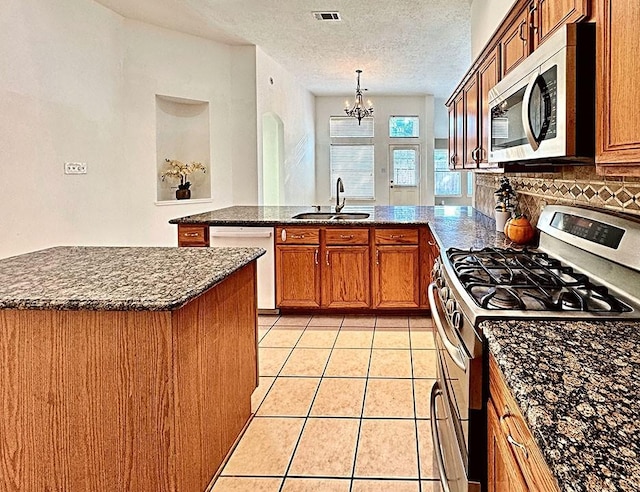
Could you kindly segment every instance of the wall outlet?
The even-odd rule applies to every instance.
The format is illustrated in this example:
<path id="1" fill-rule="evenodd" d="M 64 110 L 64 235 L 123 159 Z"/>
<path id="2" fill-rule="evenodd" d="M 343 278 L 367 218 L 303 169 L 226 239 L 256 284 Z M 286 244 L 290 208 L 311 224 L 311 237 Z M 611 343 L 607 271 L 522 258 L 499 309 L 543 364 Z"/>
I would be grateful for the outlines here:
<path id="1" fill-rule="evenodd" d="M 87 174 L 87 164 L 83 162 L 65 162 L 64 167 L 64 171 L 66 175 Z"/>

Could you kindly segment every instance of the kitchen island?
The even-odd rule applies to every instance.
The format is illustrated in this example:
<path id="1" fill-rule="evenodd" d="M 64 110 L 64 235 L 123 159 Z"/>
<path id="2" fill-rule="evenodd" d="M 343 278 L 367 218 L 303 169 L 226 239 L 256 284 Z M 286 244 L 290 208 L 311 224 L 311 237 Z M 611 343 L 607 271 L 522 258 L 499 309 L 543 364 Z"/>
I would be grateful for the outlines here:
<path id="1" fill-rule="evenodd" d="M 250 416 L 250 397 L 257 384 L 255 261 L 264 251 L 259 249 L 215 249 L 58 247 L 0 260 L 0 454 L 0 482 L 3 490 L 84 490 L 188 491 L 204 490 Z"/>

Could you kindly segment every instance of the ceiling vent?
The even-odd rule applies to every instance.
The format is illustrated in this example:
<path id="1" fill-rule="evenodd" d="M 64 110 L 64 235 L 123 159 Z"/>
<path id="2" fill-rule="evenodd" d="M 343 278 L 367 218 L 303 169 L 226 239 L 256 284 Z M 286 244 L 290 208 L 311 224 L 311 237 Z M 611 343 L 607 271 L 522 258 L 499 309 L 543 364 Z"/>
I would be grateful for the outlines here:
<path id="1" fill-rule="evenodd" d="M 323 21 L 340 21 L 342 20 L 340 15 L 339 12 L 335 11 L 331 12 L 327 11 L 323 12 L 313 12 L 313 14 L 316 20 Z"/>

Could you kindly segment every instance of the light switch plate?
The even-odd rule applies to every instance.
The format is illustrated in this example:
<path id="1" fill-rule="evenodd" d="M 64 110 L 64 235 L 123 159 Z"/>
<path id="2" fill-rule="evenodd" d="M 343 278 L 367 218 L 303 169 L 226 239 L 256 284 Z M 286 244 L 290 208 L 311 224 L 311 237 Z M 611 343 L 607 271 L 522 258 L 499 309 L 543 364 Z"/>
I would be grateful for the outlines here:
<path id="1" fill-rule="evenodd" d="M 64 166 L 64 170 L 65 174 L 69 175 L 86 174 L 87 172 L 87 164 L 83 162 L 65 162 Z"/>

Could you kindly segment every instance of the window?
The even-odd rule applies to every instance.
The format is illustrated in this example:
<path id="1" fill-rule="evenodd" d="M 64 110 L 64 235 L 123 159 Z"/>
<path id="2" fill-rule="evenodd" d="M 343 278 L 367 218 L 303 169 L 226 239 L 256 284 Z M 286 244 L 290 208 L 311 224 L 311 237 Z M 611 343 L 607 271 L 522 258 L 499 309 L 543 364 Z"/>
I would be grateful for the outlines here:
<path id="1" fill-rule="evenodd" d="M 332 191 L 332 198 L 335 198 L 335 184 L 338 178 L 341 177 L 344 185 L 344 195 L 346 198 L 363 199 L 374 199 L 374 149 L 373 145 L 332 145 L 330 149 L 330 167 Z"/>
<path id="2" fill-rule="evenodd" d="M 393 186 L 397 186 L 414 187 L 418 185 L 419 175 L 419 145 L 404 146 L 396 145 L 390 145 L 390 152 Z"/>
<path id="3" fill-rule="evenodd" d="M 416 116 L 391 116 L 389 119 L 389 137 L 394 138 L 419 138 L 419 118 Z"/>
<path id="4" fill-rule="evenodd" d="M 337 177 L 341 177 L 344 185 L 344 196 L 351 199 L 368 200 L 374 199 L 375 182 L 374 177 L 374 148 L 372 138 L 374 134 L 373 118 L 364 118 L 359 126 L 357 119 L 350 117 L 330 117 L 330 135 L 331 139 L 330 152 L 330 179 L 331 197 L 335 199 Z"/>
<path id="5" fill-rule="evenodd" d="M 434 178 L 435 187 L 434 192 L 435 196 L 461 196 L 461 173 L 457 171 L 450 171 L 448 167 L 448 153 L 446 149 L 434 149 L 434 166 L 435 174 Z"/>
<path id="6" fill-rule="evenodd" d="M 468 171 L 467 174 L 467 194 L 468 198 L 473 196 L 474 188 L 474 174 L 472 171 Z"/>

